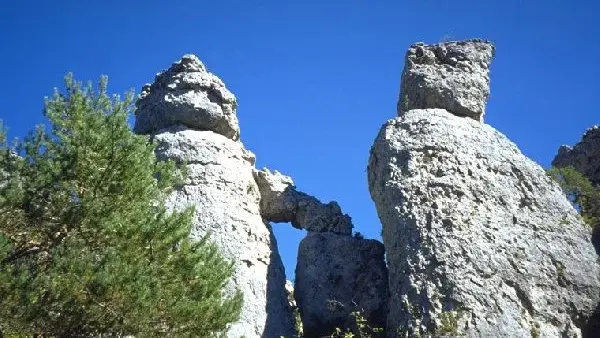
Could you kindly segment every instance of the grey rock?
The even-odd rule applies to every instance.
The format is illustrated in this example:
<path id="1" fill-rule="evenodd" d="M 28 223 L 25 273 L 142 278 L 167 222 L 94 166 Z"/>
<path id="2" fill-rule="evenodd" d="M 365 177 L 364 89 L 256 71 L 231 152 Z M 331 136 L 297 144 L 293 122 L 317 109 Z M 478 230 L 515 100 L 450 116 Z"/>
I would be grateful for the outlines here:
<path id="1" fill-rule="evenodd" d="M 456 116 L 442 109 L 409 110 L 384 124 L 372 148 L 368 168 L 369 189 L 383 227 L 383 236 L 390 273 L 390 310 L 387 323 L 391 338 L 396 331 L 409 336 L 420 335 L 464 334 L 469 337 L 580 337 L 582 328 L 598 303 L 600 288 L 599 275 L 600 271 L 590 239 L 590 229 L 585 225 L 555 182 L 545 174 L 544 169 L 523 155 L 516 146 L 503 135 L 488 125 Z"/>
<path id="2" fill-rule="evenodd" d="M 465 41 L 441 43 L 430 45 L 419 43 L 412 45 L 406 53 L 400 95 L 398 103 L 398 111 L 399 115 L 413 109 L 442 108 L 456 115 L 469 117 L 482 122 L 486 103 L 490 92 L 489 87 L 489 66 L 495 52 L 495 47 L 490 41 L 474 39 Z"/>
<path id="3" fill-rule="evenodd" d="M 580 142 L 573 147 L 564 145 L 559 148 L 558 153 L 552 161 L 552 165 L 556 167 L 563 167 L 572 166 L 577 170 L 584 174 L 591 182 L 597 185 L 600 185 L 600 126 L 594 126 L 585 132 Z"/>
<path id="4" fill-rule="evenodd" d="M 291 178 L 282 174 L 277 171 L 272 172 L 266 168 L 261 170 L 254 170 L 254 176 L 260 192 L 261 198 L 260 206 L 261 214 L 265 220 L 272 222 L 290 222 L 294 227 L 314 232 L 329 232 L 350 235 L 353 227 L 351 219 L 348 215 L 342 213 L 340 206 L 335 202 L 331 202 L 324 204 L 314 197 L 302 192 L 297 191 Z"/>
<path id="5" fill-rule="evenodd" d="M 327 233 L 310 233 L 300 242 L 296 272 L 295 297 L 299 307 L 304 329 L 304 337 L 309 338 L 320 337 L 332 333 L 334 329 L 348 327 L 351 311 L 361 311 L 372 327 L 384 327 L 387 308 L 387 270 L 384 258 L 384 249 L 381 242 Z"/>
<path id="6" fill-rule="evenodd" d="M 185 55 L 181 60 L 175 63 L 168 69 L 158 74 L 153 84 L 144 86 L 140 97 L 136 104 L 136 119 L 134 129 L 135 133 L 152 134 L 159 130 L 175 125 L 184 125 L 192 129 L 212 131 L 234 140 L 239 139 L 239 128 L 236 113 L 237 102 L 235 97 L 218 77 L 207 71 L 203 63 L 195 55 Z"/>
<path id="7" fill-rule="evenodd" d="M 294 286 L 292 282 L 288 280 L 286 280 L 285 287 L 286 293 L 288 297 L 288 302 L 289 306 L 291 309 L 295 309 L 297 308 L 297 304 L 294 297 Z"/>
<path id="8" fill-rule="evenodd" d="M 197 240 L 210 233 L 210 239 L 216 243 L 226 258 L 235 263 L 235 272 L 231 282 L 227 287 L 228 293 L 238 288 L 243 292 L 244 302 L 240 320 L 232 325 L 227 337 L 292 337 L 294 330 L 294 320 L 289 306 L 285 285 L 285 273 L 277 248 L 276 242 L 269 224 L 263 221 L 259 211 L 260 195 L 252 173 L 254 168 L 254 156 L 238 142 L 211 131 L 190 130 L 184 126 L 175 126 L 159 131 L 155 138 L 158 142 L 157 156 L 162 159 L 169 159 L 179 162 L 187 162 L 188 173 L 182 186 L 176 188 L 170 197 L 168 202 L 171 209 L 181 210 L 189 206 L 195 207 L 195 212 L 191 237 Z"/>
<path id="9" fill-rule="evenodd" d="M 304 337 L 303 329 L 299 311 L 296 301 L 294 297 L 294 286 L 291 281 L 287 280 L 285 286 L 288 298 L 289 311 L 293 314 L 295 323 L 295 333 L 293 337 Z"/>

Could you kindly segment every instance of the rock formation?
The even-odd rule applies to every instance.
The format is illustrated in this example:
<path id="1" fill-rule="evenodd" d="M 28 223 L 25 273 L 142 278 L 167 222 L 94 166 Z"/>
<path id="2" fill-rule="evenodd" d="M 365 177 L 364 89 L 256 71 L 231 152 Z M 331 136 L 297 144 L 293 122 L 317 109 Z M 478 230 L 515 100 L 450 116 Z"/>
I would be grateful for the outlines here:
<path id="1" fill-rule="evenodd" d="M 473 40 L 432 46 L 414 45 L 408 52 L 404 72 L 399 117 L 385 122 L 372 147 L 368 168 L 369 189 L 383 226 L 383 236 L 389 268 L 390 308 L 387 323 L 388 336 L 436 336 L 465 334 L 470 337 L 576 337 L 581 335 L 581 328 L 597 306 L 600 290 L 599 269 L 589 231 L 560 189 L 537 164 L 525 157 L 513 143 L 493 128 L 480 122 L 488 92 L 488 65 L 494 49 L 490 43 Z M 466 60 L 461 69 L 453 69 L 451 64 Z"/>
<path id="2" fill-rule="evenodd" d="M 338 204 L 334 201 L 324 205 L 319 200 L 296 189 L 291 178 L 278 172 L 264 169 L 253 171 L 261 196 L 261 213 L 264 219 L 271 222 L 291 222 L 294 227 L 308 230 L 307 236 L 301 241 L 298 252 L 294 293 L 302 320 L 304 338 L 320 337 L 333 333 L 336 328 L 347 329 L 352 327 L 351 316 L 352 311 L 360 311 L 366 318 L 372 327 L 381 328 L 385 326 L 385 318 L 387 311 L 387 268 L 385 262 L 383 245 L 378 241 L 352 237 L 352 222 L 348 215 L 343 214 Z"/>
<path id="3" fill-rule="evenodd" d="M 187 165 L 187 175 L 183 184 L 175 189 L 168 202 L 172 209 L 180 210 L 190 206 L 196 208 L 191 238 L 199 239 L 208 234 L 226 257 L 235 263 L 235 272 L 227 291 L 240 289 L 245 297 L 241 318 L 228 332 L 229 337 L 255 337 L 274 338 L 295 336 L 296 330 L 293 312 L 298 310 L 290 300 L 283 267 L 269 222 L 291 222 L 293 226 L 313 232 L 323 232 L 322 248 L 311 247 L 314 252 L 304 249 L 299 264 L 306 268 L 306 260 L 327 251 L 346 280 L 343 289 L 336 293 L 334 289 L 314 289 L 326 284 L 312 285 L 300 283 L 300 288 L 309 296 L 319 292 L 346 306 L 353 300 L 379 318 L 384 315 L 386 271 L 381 243 L 351 238 L 353 228 L 350 216 L 343 214 L 337 202 L 322 203 L 317 199 L 296 189 L 291 178 L 266 169 L 255 170 L 255 155 L 247 150 L 239 140 L 239 128 L 236 113 L 236 99 L 219 78 L 209 72 L 199 59 L 192 55 L 186 55 L 168 69 L 158 74 L 153 84 L 145 86 L 137 105 L 135 128 L 136 133 L 150 134 L 158 144 L 156 151 L 159 159 L 170 159 Z M 322 309 L 311 303 L 322 300 L 303 298 L 304 307 Z M 333 266 L 324 265 L 316 268 L 326 271 Z M 376 283 L 370 286 L 355 285 L 360 282 Z M 353 299 L 352 292 L 358 293 L 369 292 Z M 356 245 L 356 252 L 351 254 L 351 245 Z M 312 316 L 311 310 L 306 310 L 307 316 Z M 310 274 L 302 280 L 311 280 Z"/>
<path id="4" fill-rule="evenodd" d="M 381 328 L 385 327 L 385 319 L 387 312 L 387 268 L 385 264 L 383 244 L 375 240 L 369 240 L 329 233 L 310 233 L 302 241 L 299 248 L 296 272 L 296 282 L 295 295 L 302 319 L 305 337 L 321 337 L 331 334 L 335 328 L 347 328 L 353 325 L 349 322 L 352 312 L 360 311 L 372 327 Z"/>
<path id="5" fill-rule="evenodd" d="M 273 222 L 290 222 L 294 227 L 307 230 L 313 232 L 330 232 L 340 234 L 351 235 L 353 226 L 350 217 L 342 212 L 339 206 L 336 202 L 331 202 L 327 204 L 323 204 L 317 199 L 302 192 L 297 191 L 291 178 L 282 174 L 277 171 L 273 172 L 267 169 L 253 171 L 261 195 L 261 199 L 260 203 L 262 216 L 267 220 Z"/>
<path id="6" fill-rule="evenodd" d="M 134 128 L 135 132 L 148 134 L 170 126 L 181 124 L 191 129 L 215 132 L 235 141 L 239 138 L 239 129 L 237 117 L 235 112 L 237 105 L 235 97 L 218 77 L 207 71 L 202 62 L 195 55 L 184 55 L 180 62 L 174 64 L 168 69 L 158 74 L 152 84 L 144 86 L 140 98 L 137 103 L 137 114 Z"/>
<path id="7" fill-rule="evenodd" d="M 552 165 L 556 167 L 561 167 L 572 166 L 577 170 L 584 174 L 593 184 L 600 185 L 600 126 L 594 126 L 586 131 L 583 136 L 581 141 L 573 147 L 564 145 L 559 148 L 558 153 L 552 162 Z"/>
<path id="8" fill-rule="evenodd" d="M 170 206 L 175 209 L 181 209 L 191 206 L 196 207 L 191 237 L 200 238 L 208 233 L 227 258 L 235 263 L 235 272 L 228 290 L 238 288 L 243 292 L 244 302 L 240 320 L 232 326 L 228 333 L 228 337 L 292 337 L 294 333 L 294 323 L 287 299 L 284 270 L 270 226 L 262 218 L 260 212 L 260 193 L 253 176 L 254 164 L 254 155 L 239 142 L 239 130 L 235 114 L 236 100 L 217 77 L 209 73 L 204 66 L 195 56 L 187 55 L 167 70 L 157 75 L 154 84 L 145 87 L 143 95 L 137 104 L 137 117 L 135 128 L 136 132 L 153 134 L 158 143 L 157 157 L 187 163 L 188 172 L 184 184 L 176 189 L 170 198 Z"/>
<path id="9" fill-rule="evenodd" d="M 411 46 L 406 54 L 398 107 L 398 111 L 402 113 L 415 109 L 440 108 L 460 116 L 466 116 L 479 121 L 483 121 L 485 106 L 489 93 L 489 65 L 496 49 L 490 42 L 482 40 L 468 40 L 470 41 L 453 42 L 431 45 L 420 43 Z"/>

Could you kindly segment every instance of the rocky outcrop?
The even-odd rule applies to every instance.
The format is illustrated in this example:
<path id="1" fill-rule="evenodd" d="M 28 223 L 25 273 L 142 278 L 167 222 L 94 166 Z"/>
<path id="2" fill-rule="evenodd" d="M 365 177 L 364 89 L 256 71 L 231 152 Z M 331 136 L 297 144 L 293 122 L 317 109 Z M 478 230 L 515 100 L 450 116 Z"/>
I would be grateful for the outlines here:
<path id="1" fill-rule="evenodd" d="M 387 309 L 387 269 L 384 258 L 384 249 L 381 242 L 328 233 L 309 233 L 300 243 L 296 273 L 295 295 L 303 322 L 304 337 L 311 338 L 329 335 L 337 328 L 351 327 L 351 313 L 359 310 L 373 328 L 384 328 Z"/>
<path id="2" fill-rule="evenodd" d="M 253 176 L 254 164 L 254 155 L 243 147 L 242 143 L 236 140 L 239 132 L 235 115 L 235 99 L 218 78 L 208 72 L 195 56 L 185 56 L 182 60 L 158 76 L 138 104 L 136 131 L 153 134 L 158 143 L 157 156 L 162 159 L 169 159 L 187 164 L 187 176 L 183 184 L 175 189 L 168 202 L 171 208 L 180 210 L 190 206 L 195 207 L 191 237 L 199 239 L 208 234 L 221 250 L 225 257 L 235 263 L 235 272 L 227 290 L 239 289 L 243 292 L 244 300 L 240 320 L 232 325 L 228 333 L 228 337 L 293 337 L 294 323 L 285 288 L 285 273 L 270 226 L 260 215 L 260 193 Z"/>
<path id="3" fill-rule="evenodd" d="M 430 45 L 419 43 L 411 46 L 406 54 L 400 94 L 398 105 L 398 109 L 401 113 L 416 109 L 439 108 L 445 109 L 456 115 L 469 117 L 482 122 L 489 91 L 489 66 L 495 52 L 495 46 L 488 41 L 480 40 L 468 40 L 470 41 L 453 42 Z"/>
<path id="4" fill-rule="evenodd" d="M 600 289 L 599 269 L 589 231 L 555 182 L 551 180 L 540 166 L 524 156 L 514 144 L 493 128 L 477 121 L 477 116 L 449 105 L 443 109 L 419 109 L 411 97 L 418 97 L 420 102 L 439 102 L 437 97 L 446 97 L 444 80 L 437 86 L 423 82 L 422 86 L 403 83 L 402 87 L 408 98 L 405 108 L 400 108 L 399 117 L 385 122 L 371 150 L 368 168 L 369 189 L 383 226 L 383 236 L 389 268 L 390 308 L 387 324 L 388 335 L 424 336 L 465 335 L 471 337 L 577 337 L 598 302 Z M 480 65 L 451 76 L 457 76 L 452 97 L 459 97 L 468 82 L 476 88 L 464 97 L 474 104 L 458 103 L 472 112 L 482 112 L 487 94 L 487 66 L 493 50 L 490 44 L 476 41 L 437 45 L 447 51 L 461 45 L 466 60 L 476 60 Z M 410 69 L 430 66 L 416 66 L 410 59 L 411 55 L 425 57 L 428 48 L 412 46 L 402 80 L 413 81 Z"/>
<path id="5" fill-rule="evenodd" d="M 239 138 L 239 129 L 237 117 L 235 113 L 237 103 L 234 95 L 228 90 L 220 79 L 208 71 L 202 62 L 194 55 L 185 55 L 181 60 L 175 63 L 168 69 L 158 74 L 153 83 L 144 86 L 140 97 L 136 104 L 137 108 L 134 131 L 138 133 L 151 133 L 170 126 L 180 124 L 192 129 L 208 131 L 212 131 L 234 140 Z"/>
<path id="6" fill-rule="evenodd" d="M 254 170 L 254 176 L 257 183 L 261 196 L 260 207 L 261 205 L 261 214 L 267 221 L 274 222 L 290 222 L 294 227 L 307 230 L 313 232 L 327 232 L 350 235 L 353 227 L 351 219 L 348 215 L 342 213 L 341 209 L 336 202 L 331 202 L 324 204 L 314 197 L 302 192 L 297 191 L 291 178 L 282 174 L 277 171 L 272 172 L 268 169 Z"/>
<path id="7" fill-rule="evenodd" d="M 582 173 L 595 185 L 600 185 L 600 126 L 594 126 L 586 131 L 583 136 L 581 141 L 573 147 L 564 145 L 559 148 L 558 153 L 552 161 L 552 165 L 556 167 L 563 167 L 572 166 L 578 171 Z"/>
<path id="8" fill-rule="evenodd" d="M 304 337 L 309 338 L 321 337 L 333 333 L 336 328 L 351 329 L 353 325 L 351 313 L 359 310 L 372 327 L 383 328 L 385 324 L 387 297 L 387 268 L 385 262 L 383 245 L 379 241 L 356 238 L 351 236 L 353 227 L 350 216 L 343 214 L 337 202 L 322 203 L 316 198 L 297 190 L 291 178 L 278 172 L 264 169 L 253 171 L 261 197 L 260 204 L 261 214 L 265 220 L 272 222 L 290 222 L 294 227 L 308 230 L 307 236 L 301 241 L 298 253 L 294 294 L 301 317 Z"/>

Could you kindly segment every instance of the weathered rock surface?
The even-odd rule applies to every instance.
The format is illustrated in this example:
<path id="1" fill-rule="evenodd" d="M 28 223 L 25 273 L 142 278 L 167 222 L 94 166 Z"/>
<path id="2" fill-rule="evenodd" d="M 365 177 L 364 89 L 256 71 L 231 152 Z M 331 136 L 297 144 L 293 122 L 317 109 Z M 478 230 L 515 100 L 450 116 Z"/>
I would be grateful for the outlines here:
<path id="1" fill-rule="evenodd" d="M 512 142 L 491 127 L 467 118 L 461 118 L 441 109 L 407 110 L 401 116 L 384 124 L 372 148 L 368 169 L 369 188 L 383 226 L 383 235 L 390 272 L 390 310 L 387 325 L 391 338 L 396 330 L 411 336 L 417 333 L 448 334 L 465 333 L 470 337 L 580 337 L 580 329 L 598 303 L 600 290 L 599 269 L 589 231 L 560 189 L 537 164 L 525 157 Z"/>
<path id="2" fill-rule="evenodd" d="M 302 318 L 305 338 L 321 337 L 332 333 L 336 327 L 343 328 L 348 326 L 351 312 L 361 310 L 366 318 L 373 327 L 384 327 L 387 308 L 387 270 L 384 258 L 384 249 L 381 242 L 328 233 L 309 233 L 300 243 L 296 273 L 295 295 Z"/>
<path id="3" fill-rule="evenodd" d="M 235 112 L 237 105 L 235 97 L 218 77 L 207 71 L 203 63 L 195 55 L 185 55 L 181 60 L 175 63 L 168 69 L 158 74 L 153 84 L 144 86 L 140 98 L 136 103 L 137 109 L 134 131 L 138 133 L 149 134 L 174 125 L 184 125 L 192 129 L 213 131 L 234 140 L 239 139 L 239 129 L 237 117 Z"/>
<path id="4" fill-rule="evenodd" d="M 552 165 L 558 167 L 563 167 L 572 166 L 577 170 L 584 174 L 591 182 L 597 185 L 600 185 L 600 126 L 594 126 L 586 131 L 583 136 L 581 141 L 573 147 L 564 145 L 559 148 L 558 153 L 552 161 Z"/>
<path id="5" fill-rule="evenodd" d="M 168 201 L 168 206 L 177 211 L 192 205 L 195 209 L 191 238 L 199 239 L 210 233 L 210 239 L 217 244 L 224 256 L 235 264 L 235 272 L 227 288 L 228 293 L 238 289 L 243 292 L 244 300 L 240 320 L 232 325 L 227 337 L 292 337 L 294 333 L 294 322 L 285 287 L 285 276 L 284 269 L 270 225 L 260 216 L 260 194 L 253 175 L 255 157 L 238 141 L 239 131 L 235 110 L 236 104 L 235 98 L 225 87 L 222 81 L 208 72 L 202 63 L 194 55 L 186 55 L 167 70 L 157 75 L 154 84 L 145 87 L 137 106 L 135 132 L 152 134 L 158 145 L 156 151 L 158 159 L 169 159 L 187 164 L 187 176 L 183 184 L 175 189 Z"/>
<path id="6" fill-rule="evenodd" d="M 291 178 L 282 174 L 277 171 L 272 172 L 267 169 L 254 170 L 254 176 L 257 183 L 261 196 L 260 207 L 263 218 L 271 222 L 290 222 L 294 227 L 314 232 L 329 232 L 350 235 L 353 227 L 350 216 L 342 213 L 340 206 L 336 202 L 322 203 L 317 199 L 305 193 L 297 191 Z"/>
<path id="7" fill-rule="evenodd" d="M 495 52 L 494 45 L 488 41 L 475 39 L 473 40 L 426 45 L 421 42 L 411 46 L 406 54 L 399 100 L 398 105 L 398 112 L 401 114 L 413 109 L 442 108 L 456 115 L 469 117 L 479 121 L 483 120 L 486 102 L 489 95 L 489 66 Z"/>
<path id="8" fill-rule="evenodd" d="M 285 288 L 285 273 L 270 226 L 260 216 L 259 207 L 260 195 L 252 174 L 254 158 L 240 143 L 210 131 L 195 131 L 182 126 L 176 126 L 161 131 L 154 137 L 158 141 L 157 156 L 162 159 L 169 159 L 187 163 L 188 175 L 183 185 L 175 190 L 169 200 L 169 205 L 174 209 L 181 210 L 189 206 L 195 206 L 195 213 L 191 237 L 199 239 L 209 233 L 211 240 L 217 244 L 224 256 L 235 263 L 235 272 L 228 290 L 240 289 L 245 297 L 240 320 L 232 326 L 228 333 L 228 337 L 269 337 L 292 336 L 294 326 Z"/>

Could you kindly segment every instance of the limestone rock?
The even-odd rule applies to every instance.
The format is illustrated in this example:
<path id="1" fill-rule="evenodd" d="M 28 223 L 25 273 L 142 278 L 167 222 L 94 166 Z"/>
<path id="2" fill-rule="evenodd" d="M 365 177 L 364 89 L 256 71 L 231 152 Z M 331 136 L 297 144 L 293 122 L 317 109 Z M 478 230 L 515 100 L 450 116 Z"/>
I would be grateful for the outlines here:
<path id="1" fill-rule="evenodd" d="M 489 66 L 495 52 L 495 46 L 488 41 L 475 39 L 466 41 L 442 43 L 431 45 L 420 43 L 411 46 L 405 55 L 405 64 L 402 76 L 402 82 L 398 106 L 399 115 L 413 109 L 442 108 L 456 115 L 469 117 L 482 122 L 486 103 L 489 93 Z"/>
<path id="2" fill-rule="evenodd" d="M 236 142 L 222 135 L 209 131 L 190 130 L 183 126 L 175 126 L 161 131 L 154 137 L 158 141 L 157 156 L 162 159 L 169 159 L 187 163 L 188 174 L 183 185 L 175 190 L 169 200 L 169 207 L 180 210 L 189 206 L 195 206 L 195 212 L 191 237 L 199 239 L 210 232 L 210 239 L 216 243 L 226 258 L 235 263 L 235 273 L 227 290 L 238 288 L 244 293 L 244 302 L 240 320 L 232 326 L 228 333 L 228 337 L 292 337 L 294 326 L 285 288 L 285 273 L 270 226 L 261 219 L 259 208 L 260 195 L 252 173 L 254 166 L 254 157 L 249 151 L 245 150 L 240 142 Z"/>
<path id="3" fill-rule="evenodd" d="M 304 337 L 309 338 L 320 337 L 332 333 L 336 327 L 342 328 L 347 326 L 350 313 L 356 310 L 362 310 L 365 317 L 373 327 L 384 327 L 387 308 L 387 270 L 384 258 L 384 249 L 381 243 L 375 240 L 360 239 L 349 236 L 343 236 L 330 233 L 309 233 L 300 243 L 296 273 L 295 295 L 303 322 L 304 332 Z"/>
<path id="4" fill-rule="evenodd" d="M 254 176 L 256 181 L 261 195 L 261 214 L 267 221 L 274 222 L 290 222 L 294 227 L 314 232 L 329 232 L 350 235 L 353 227 L 351 219 L 348 215 L 342 213 L 341 209 L 336 202 L 322 203 L 314 197 L 302 192 L 297 191 L 291 178 L 282 174 L 277 171 L 272 172 L 266 168 L 261 170 L 254 170 Z"/>
<path id="5" fill-rule="evenodd" d="M 578 337 L 585 322 L 598 303 L 600 288 L 599 275 L 600 271 L 590 239 L 590 232 L 559 188 L 536 163 L 525 157 L 511 141 L 488 125 L 454 115 L 442 109 L 409 110 L 384 124 L 372 148 L 368 168 L 369 188 L 383 226 L 383 236 L 390 273 L 390 310 L 388 318 L 388 332 L 431 334 L 435 335 L 463 333 L 470 337 Z"/>
<path id="6" fill-rule="evenodd" d="M 288 280 L 286 280 L 285 287 L 286 293 L 288 297 L 288 304 L 291 309 L 295 309 L 297 308 L 297 304 L 294 297 L 294 286 L 292 282 Z"/>
<path id="7" fill-rule="evenodd" d="M 582 138 L 582 140 L 573 147 L 571 147 L 564 145 L 559 148 L 558 153 L 552 162 L 552 166 L 561 167 L 572 166 L 577 170 L 584 174 L 591 182 L 597 185 L 600 185 L 600 126 L 594 126 L 586 131 Z"/>
<path id="8" fill-rule="evenodd" d="M 203 63 L 195 55 L 185 55 L 181 60 L 175 63 L 168 69 L 158 74 L 153 84 L 144 86 L 140 99 L 136 102 L 137 110 L 134 131 L 143 134 L 151 134 L 164 128 L 179 124 L 184 125 L 192 129 L 212 131 L 234 140 L 239 139 L 239 128 L 236 113 L 237 104 L 235 97 L 218 77 L 207 71 Z"/>

